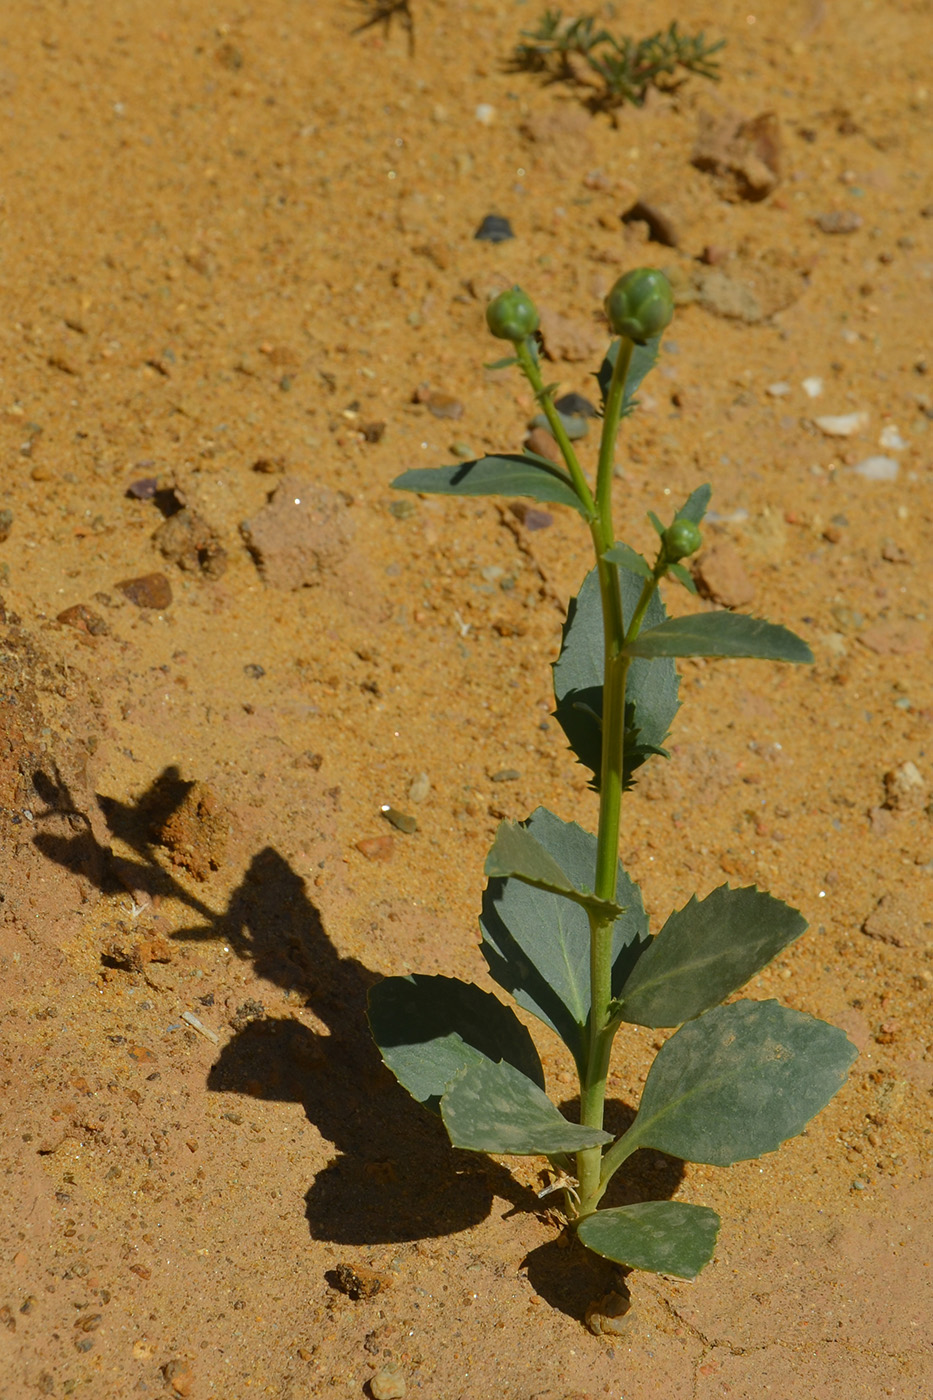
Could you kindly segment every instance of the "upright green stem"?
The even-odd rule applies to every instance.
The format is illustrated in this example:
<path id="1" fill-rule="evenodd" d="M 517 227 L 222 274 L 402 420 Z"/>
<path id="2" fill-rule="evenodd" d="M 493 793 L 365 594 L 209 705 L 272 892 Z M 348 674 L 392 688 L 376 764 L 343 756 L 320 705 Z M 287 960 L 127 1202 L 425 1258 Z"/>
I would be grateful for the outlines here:
<path id="1" fill-rule="evenodd" d="M 616 900 L 623 778 L 625 695 L 629 659 L 622 652 L 626 634 L 618 569 L 602 557 L 614 542 L 611 493 L 615 446 L 633 345 L 626 338 L 621 339 L 607 395 L 597 471 L 596 520 L 591 526 L 596 554 L 602 605 L 604 644 L 604 670 L 599 822 L 594 890 L 601 899 Z M 613 1035 L 610 1019 L 613 919 L 590 919 L 590 982 L 591 1006 L 588 1027 L 587 1069 L 581 1087 L 581 1123 L 599 1128 L 603 1126 L 606 1086 Z M 592 1147 L 576 1154 L 581 1215 L 594 1210 L 600 1193 L 601 1149 Z"/>
<path id="2" fill-rule="evenodd" d="M 625 625 L 618 568 L 603 558 L 614 542 L 611 495 L 615 447 L 634 342 L 623 336 L 620 341 L 605 402 L 605 413 L 599 453 L 595 499 L 589 487 L 557 409 L 547 393 L 530 339 L 514 343 L 517 360 L 546 416 L 588 520 L 596 555 L 602 607 L 605 663 L 604 667 L 600 801 L 594 892 L 604 901 L 616 901 L 623 780 L 626 682 L 630 659 L 622 652 L 626 641 L 637 633 L 658 577 L 646 582 L 628 630 Z M 613 919 L 590 915 L 590 981 L 591 1007 L 587 1031 L 587 1062 L 581 1085 L 581 1124 L 603 1127 L 606 1086 L 614 1029 L 610 1019 Z M 605 1187 L 601 1179 L 602 1151 L 597 1147 L 577 1153 L 580 1215 L 593 1211 Z"/>

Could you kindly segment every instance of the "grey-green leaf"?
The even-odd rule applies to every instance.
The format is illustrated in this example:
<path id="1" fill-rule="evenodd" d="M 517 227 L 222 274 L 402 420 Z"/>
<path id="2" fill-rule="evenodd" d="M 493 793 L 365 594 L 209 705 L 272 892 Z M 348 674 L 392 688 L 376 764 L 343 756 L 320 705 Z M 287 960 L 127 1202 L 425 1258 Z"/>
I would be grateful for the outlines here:
<path id="1" fill-rule="evenodd" d="M 652 567 L 643 556 L 626 544 L 618 542 L 603 557 L 609 562 L 615 563 L 622 568 L 643 578 L 650 579 L 654 577 Z"/>
<path id="2" fill-rule="evenodd" d="M 485 862 L 485 874 L 491 878 L 515 877 L 532 886 L 561 895 L 600 915 L 615 918 L 623 911 L 614 902 L 600 900 L 591 891 L 595 870 L 582 889 L 576 886 L 564 870 L 561 863 L 536 839 L 527 825 L 503 821 L 498 828 L 495 840 Z"/>
<path id="3" fill-rule="evenodd" d="M 611 1141 L 611 1135 L 599 1129 L 586 1127 L 568 1122 L 536 1083 L 505 1062 L 497 1064 L 485 1060 L 467 1067 L 449 1087 L 441 1102 L 441 1114 L 454 1147 L 499 1154 L 548 1156 L 576 1151 Z"/>
<path id="4" fill-rule="evenodd" d="M 603 1257 L 630 1267 L 692 1280 L 712 1257 L 720 1225 L 719 1216 L 709 1208 L 676 1201 L 653 1201 L 600 1211 L 583 1218 L 577 1229 L 578 1236 L 587 1247 Z"/>
<path id="5" fill-rule="evenodd" d="M 404 472 L 391 483 L 394 488 L 420 493 L 459 496 L 527 496 L 539 501 L 570 506 L 584 514 L 584 510 L 569 476 L 555 464 L 533 454 L 510 454 L 490 457 L 435 468 L 418 468 Z"/>
<path id="6" fill-rule="evenodd" d="M 514 879 L 491 878 L 484 893 L 481 918 L 482 950 L 494 979 L 525 1009 L 534 1014 L 561 1037 L 581 1067 L 585 1061 L 584 1029 L 590 1012 L 589 955 L 589 921 L 583 908 L 562 897 Z M 576 824 L 564 822 L 542 807 L 534 812 L 523 827 L 556 860 L 574 886 L 593 885 L 596 866 L 596 838 Z M 617 996 L 649 939 L 647 919 L 639 890 L 618 863 L 616 900 L 624 911 L 613 925 L 612 960 L 612 990 Z"/>
<path id="7" fill-rule="evenodd" d="M 808 644 L 787 628 L 745 615 L 717 610 L 710 612 L 670 619 L 656 626 L 646 626 L 624 650 L 631 656 L 649 658 L 699 656 L 765 659 L 795 663 L 812 663 L 814 658 Z"/>
<path id="8" fill-rule="evenodd" d="M 368 1013 L 372 1034 L 387 1065 L 413 1097 L 436 1110 L 448 1085 L 468 1066 L 505 1060 L 543 1089 L 544 1075 L 532 1038 L 511 1009 L 477 986 L 443 976 L 417 975 L 387 978 L 370 989 Z"/>
<path id="9" fill-rule="evenodd" d="M 693 491 L 688 499 L 677 513 L 675 519 L 687 519 L 699 526 L 707 510 L 712 493 L 709 484 L 704 484 Z"/>
<path id="10" fill-rule="evenodd" d="M 714 1009 L 682 1026 L 661 1048 L 649 1072 L 635 1121 L 623 1140 L 630 1148 L 649 1146 L 684 1160 L 726 1166 L 775 1150 L 787 1139 L 796 1135 L 841 1087 L 857 1052 L 842 1030 L 772 1001 L 759 1002 L 744 1000 Z"/>
<path id="11" fill-rule="evenodd" d="M 660 335 L 643 344 L 634 347 L 626 380 L 621 416 L 628 416 L 637 405 L 634 396 L 646 376 L 657 362 L 659 351 Z M 612 342 L 596 376 L 599 384 L 604 408 L 606 398 L 621 342 L 617 339 Z"/>
<path id="12" fill-rule="evenodd" d="M 681 563 L 673 563 L 668 566 L 669 573 L 675 577 L 691 594 L 697 595 L 698 591 L 690 573 Z"/>
<path id="13" fill-rule="evenodd" d="M 601 721 L 604 647 L 601 602 L 597 571 L 593 569 L 585 580 L 576 598 L 571 601 L 563 633 L 561 652 L 553 670 L 556 704 L 555 715 L 579 761 L 594 772 L 593 787 L 598 787 L 601 753 L 602 729 Z M 624 776 L 626 786 L 630 786 L 634 772 L 652 755 L 665 752 L 662 746 L 679 705 L 677 672 L 673 661 L 650 662 L 635 659 L 629 669 L 626 697 Z M 619 577 L 625 618 L 631 617 L 641 594 L 642 584 L 636 576 L 623 570 Z M 661 597 L 655 592 L 646 610 L 645 625 L 656 628 L 667 618 Z"/>
<path id="14" fill-rule="evenodd" d="M 719 1004 L 807 929 L 806 921 L 797 910 L 753 886 L 733 890 L 726 884 L 716 889 L 700 902 L 694 895 L 683 908 L 672 913 L 635 966 L 613 1011 L 626 1021 L 654 1028 L 676 1026 Z"/>

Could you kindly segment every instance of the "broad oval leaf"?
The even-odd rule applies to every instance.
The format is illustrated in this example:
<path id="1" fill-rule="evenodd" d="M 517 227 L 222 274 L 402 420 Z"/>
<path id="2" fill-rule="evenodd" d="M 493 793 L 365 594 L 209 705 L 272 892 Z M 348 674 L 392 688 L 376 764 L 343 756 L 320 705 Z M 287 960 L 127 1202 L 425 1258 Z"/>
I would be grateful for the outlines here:
<path id="1" fill-rule="evenodd" d="M 561 896 L 530 886 L 517 879 L 490 879 L 484 894 L 480 923 L 483 935 L 482 951 L 494 979 L 523 1007 L 548 1025 L 570 1049 L 581 1069 L 585 1062 L 584 1030 L 590 1011 L 589 953 L 589 923 L 585 910 Z M 597 839 L 576 824 L 564 822 L 547 810 L 539 807 L 522 827 L 556 860 L 574 885 L 593 885 L 596 866 Z M 613 926 L 613 994 L 619 994 L 635 962 L 649 942 L 648 923 L 639 889 L 618 863 L 616 900 L 624 910 Z"/>
<path id="2" fill-rule="evenodd" d="M 527 496 L 539 501 L 571 506 L 585 516 L 585 511 L 569 476 L 556 465 L 544 458 L 528 454 L 505 454 L 434 468 L 418 468 L 404 472 L 391 483 L 394 488 L 420 493 L 459 496 Z"/>
<path id="3" fill-rule="evenodd" d="M 584 1218 L 577 1228 L 577 1235 L 585 1245 L 596 1253 L 617 1263 L 638 1269 L 693 1280 L 712 1257 L 720 1225 L 718 1214 L 709 1208 L 676 1201 L 654 1201 L 598 1211 Z"/>
<path id="4" fill-rule="evenodd" d="M 603 1130 L 572 1123 L 564 1117 L 538 1085 L 507 1063 L 494 1064 L 484 1060 L 466 1068 L 450 1086 L 441 1101 L 441 1114 L 454 1147 L 499 1154 L 553 1156 L 611 1142 L 611 1135 Z"/>
<path id="5" fill-rule="evenodd" d="M 613 1010 L 622 1020 L 654 1028 L 680 1025 L 721 1002 L 807 929 L 807 922 L 799 912 L 755 886 L 732 890 L 726 883 L 699 902 L 694 895 L 683 908 L 672 913 L 635 966 Z"/>
<path id="6" fill-rule="evenodd" d="M 669 619 L 655 626 L 648 623 L 624 651 L 633 657 L 658 658 L 695 656 L 752 658 L 808 664 L 814 661 L 813 652 L 802 639 L 785 627 L 745 615 L 718 610 L 711 612 Z"/>
<path id="7" fill-rule="evenodd" d="M 597 570 L 588 573 L 578 595 L 571 601 L 564 629 L 560 655 L 552 670 L 556 702 L 555 715 L 579 761 L 594 772 L 593 787 L 598 789 L 601 758 L 604 649 L 601 601 Z M 650 663 L 636 658 L 629 668 L 626 696 L 626 726 L 623 775 L 626 787 L 631 785 L 633 774 L 652 754 L 666 754 L 662 746 L 679 706 L 678 693 L 679 680 L 673 660 Z M 622 570 L 620 580 L 624 617 L 631 617 L 640 598 L 642 585 L 637 576 Z M 655 592 L 646 610 L 645 625 L 657 628 L 667 615 L 659 593 Z"/>
<path id="8" fill-rule="evenodd" d="M 506 1061 L 543 1089 L 545 1077 L 531 1036 L 512 1011 L 490 993 L 454 978 L 420 975 L 387 978 L 370 989 L 367 1009 L 372 1034 L 388 1067 L 412 1096 L 436 1111 L 447 1086 L 469 1065 Z"/>
<path id="9" fill-rule="evenodd" d="M 857 1051 L 840 1029 L 772 1001 L 760 1002 L 743 1000 L 712 1010 L 681 1027 L 661 1048 L 649 1072 L 635 1121 L 622 1140 L 629 1148 L 649 1146 L 684 1160 L 724 1166 L 775 1150 L 787 1139 L 796 1135 L 841 1087 Z"/>

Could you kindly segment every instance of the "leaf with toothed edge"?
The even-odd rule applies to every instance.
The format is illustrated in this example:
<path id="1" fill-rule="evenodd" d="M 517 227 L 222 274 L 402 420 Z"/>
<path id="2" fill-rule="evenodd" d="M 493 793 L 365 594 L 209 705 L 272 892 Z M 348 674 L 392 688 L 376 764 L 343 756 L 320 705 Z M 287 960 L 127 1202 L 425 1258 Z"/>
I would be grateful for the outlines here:
<path id="1" fill-rule="evenodd" d="M 733 889 L 725 883 L 700 900 L 694 895 L 682 909 L 674 910 L 631 972 L 622 994 L 610 1009 L 611 1017 L 654 1028 L 682 1025 L 722 1002 L 806 930 L 807 924 L 800 912 L 754 886 Z"/>
<path id="2" fill-rule="evenodd" d="M 591 786 L 598 791 L 602 738 L 602 701 L 604 648 L 601 599 L 596 569 L 588 574 L 576 598 L 571 601 L 564 629 L 561 651 L 553 670 L 556 703 L 555 715 L 579 761 L 595 773 Z M 679 705 L 677 696 L 679 681 L 673 661 L 649 662 L 635 659 L 629 669 L 626 700 L 623 782 L 630 787 L 634 772 L 653 754 L 665 755 L 663 744 Z M 643 587 L 638 577 L 624 570 L 619 574 L 624 616 L 632 616 Z M 655 592 L 646 610 L 645 625 L 659 626 L 667 617 L 661 597 Z"/>

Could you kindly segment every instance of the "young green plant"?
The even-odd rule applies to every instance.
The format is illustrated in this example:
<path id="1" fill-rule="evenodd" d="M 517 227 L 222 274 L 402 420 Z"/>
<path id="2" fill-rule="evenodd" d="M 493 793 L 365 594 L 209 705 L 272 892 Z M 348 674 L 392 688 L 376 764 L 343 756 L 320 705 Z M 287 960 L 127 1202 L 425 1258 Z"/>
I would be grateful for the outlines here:
<path id="1" fill-rule="evenodd" d="M 807 644 L 784 627 L 721 609 L 668 618 L 657 586 L 667 577 L 696 592 L 683 560 L 696 552 L 711 488 L 698 486 L 667 524 L 649 514 L 659 539 L 653 559 L 615 539 L 612 506 L 613 467 L 619 424 L 635 407 L 634 394 L 657 358 L 660 339 L 674 312 L 669 284 L 660 272 L 641 268 L 618 279 L 605 304 L 614 338 L 597 376 L 602 395 L 603 425 L 594 477 L 584 471 L 538 362 L 536 308 L 519 287 L 498 296 L 487 309 L 487 325 L 514 352 L 501 364 L 515 364 L 528 380 L 562 454 L 563 466 L 528 451 L 403 473 L 393 485 L 420 494 L 521 496 L 573 508 L 589 527 L 596 563 L 570 605 L 553 674 L 557 721 L 600 798 L 596 835 L 540 807 L 523 823 L 502 822 L 484 867 L 488 880 L 481 907 L 482 948 L 491 976 L 519 1005 L 560 1037 L 574 1058 L 580 1086 L 579 1122 L 572 1122 L 547 1098 L 541 1062 L 529 1032 L 510 1008 L 480 987 L 441 976 L 390 977 L 371 989 L 370 1028 L 387 1065 L 414 1097 L 441 1116 L 453 1145 L 481 1152 L 544 1156 L 561 1176 L 565 1214 L 586 1247 L 623 1265 L 692 1279 L 711 1258 L 720 1222 L 710 1208 L 668 1199 L 600 1209 L 610 1179 L 637 1148 L 650 1147 L 681 1160 L 724 1165 L 757 1157 L 799 1133 L 840 1087 L 856 1052 L 841 1030 L 773 1001 L 727 1000 L 807 927 L 800 913 L 758 888 L 723 886 L 673 912 L 652 936 L 639 889 L 618 860 L 623 796 L 648 758 L 668 755 L 662 746 L 679 705 L 675 657 L 750 657 L 800 665 L 813 659 Z M 652 1029 L 677 1028 L 652 1061 L 634 1122 L 616 1139 L 604 1127 L 606 1086 L 614 1038 L 623 1021 Z"/>

